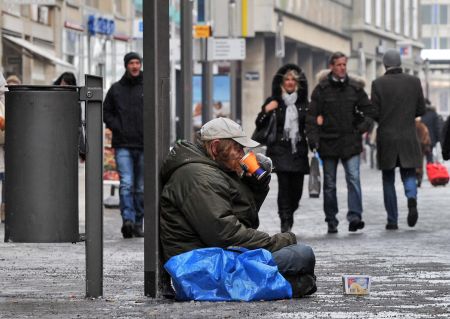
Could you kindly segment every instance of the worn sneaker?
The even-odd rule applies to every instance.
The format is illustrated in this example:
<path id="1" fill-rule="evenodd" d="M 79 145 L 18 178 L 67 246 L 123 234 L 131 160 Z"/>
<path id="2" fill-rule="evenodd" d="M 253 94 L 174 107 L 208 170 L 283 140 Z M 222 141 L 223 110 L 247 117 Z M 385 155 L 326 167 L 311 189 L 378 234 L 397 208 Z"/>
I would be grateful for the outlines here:
<path id="1" fill-rule="evenodd" d="M 129 220 L 125 220 L 122 226 L 121 231 L 123 235 L 123 238 L 132 238 L 133 234 L 133 223 Z"/>
<path id="2" fill-rule="evenodd" d="M 141 224 L 139 225 L 135 224 L 133 228 L 133 233 L 134 237 L 138 237 L 139 238 L 144 237 L 143 225 Z"/>
<path id="3" fill-rule="evenodd" d="M 354 220 L 349 223 L 349 231 L 351 232 L 355 232 L 359 229 L 363 229 L 365 225 L 365 223 L 361 220 Z"/>
<path id="4" fill-rule="evenodd" d="M 386 225 L 386 230 L 398 230 L 398 226 L 397 224 L 393 224 L 389 223 L 387 224 Z"/>
<path id="5" fill-rule="evenodd" d="M 409 227 L 414 227 L 417 222 L 418 218 L 417 202 L 415 198 L 408 198 L 408 211 L 407 222 Z"/>
<path id="6" fill-rule="evenodd" d="M 316 281 L 315 276 L 307 274 L 302 275 L 291 275 L 285 276 L 286 280 L 291 284 L 292 290 L 292 298 L 301 298 L 307 295 L 311 295 L 317 291 Z"/>

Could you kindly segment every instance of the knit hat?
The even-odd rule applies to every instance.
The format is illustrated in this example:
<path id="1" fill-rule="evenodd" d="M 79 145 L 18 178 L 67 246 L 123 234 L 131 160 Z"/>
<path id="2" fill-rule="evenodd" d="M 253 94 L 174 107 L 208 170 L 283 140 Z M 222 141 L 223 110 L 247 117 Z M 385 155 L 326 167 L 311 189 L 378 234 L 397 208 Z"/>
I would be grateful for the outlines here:
<path id="1" fill-rule="evenodd" d="M 141 57 L 138 53 L 134 52 L 128 52 L 124 57 L 124 63 L 125 69 L 130 61 L 130 60 L 137 59 L 141 62 L 142 62 L 142 58 Z"/>
<path id="2" fill-rule="evenodd" d="M 384 55 L 383 58 L 383 63 L 385 67 L 400 67 L 401 65 L 401 58 L 399 53 L 398 50 L 392 49 L 388 49 Z"/>

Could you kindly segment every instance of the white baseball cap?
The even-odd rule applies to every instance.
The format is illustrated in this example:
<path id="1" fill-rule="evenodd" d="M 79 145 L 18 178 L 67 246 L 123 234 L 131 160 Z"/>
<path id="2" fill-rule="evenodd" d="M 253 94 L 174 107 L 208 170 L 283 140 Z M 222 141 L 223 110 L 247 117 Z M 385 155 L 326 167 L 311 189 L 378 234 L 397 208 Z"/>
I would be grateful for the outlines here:
<path id="1" fill-rule="evenodd" d="M 219 117 L 208 122 L 202 126 L 200 130 L 201 140 L 205 141 L 217 139 L 232 139 L 241 145 L 245 147 L 255 147 L 259 145 L 259 143 L 249 138 L 245 133 L 240 125 L 230 119 L 222 117 Z"/>

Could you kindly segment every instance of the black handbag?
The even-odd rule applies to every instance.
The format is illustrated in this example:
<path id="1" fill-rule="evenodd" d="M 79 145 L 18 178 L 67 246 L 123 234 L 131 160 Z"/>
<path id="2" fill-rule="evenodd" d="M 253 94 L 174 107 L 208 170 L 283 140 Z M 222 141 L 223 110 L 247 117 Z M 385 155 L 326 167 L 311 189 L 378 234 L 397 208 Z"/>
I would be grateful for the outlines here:
<path id="1" fill-rule="evenodd" d="M 271 114 L 267 125 L 259 128 L 257 127 L 253 133 L 251 138 L 261 144 L 267 145 L 271 145 L 275 143 L 276 142 L 277 128 L 276 118 L 276 114 L 277 113 L 273 112 Z"/>
<path id="2" fill-rule="evenodd" d="M 311 159 L 310 167 L 309 184 L 309 197 L 312 198 L 319 198 L 320 195 L 321 185 L 320 175 L 319 160 L 318 156 L 316 152 L 314 152 L 314 156 Z"/>

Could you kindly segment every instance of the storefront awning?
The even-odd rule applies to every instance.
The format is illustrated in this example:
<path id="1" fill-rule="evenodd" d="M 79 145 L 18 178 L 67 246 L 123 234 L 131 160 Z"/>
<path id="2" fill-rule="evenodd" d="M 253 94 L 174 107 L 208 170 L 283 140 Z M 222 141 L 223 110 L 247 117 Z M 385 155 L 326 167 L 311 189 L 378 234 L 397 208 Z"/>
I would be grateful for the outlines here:
<path id="1" fill-rule="evenodd" d="M 75 69 L 73 65 L 61 59 L 54 56 L 54 53 L 44 48 L 38 46 L 24 39 L 6 35 L 3 35 L 4 38 L 12 43 L 21 47 L 25 49 L 31 53 L 38 55 L 48 60 L 54 64 L 63 66 L 70 69 Z"/>

